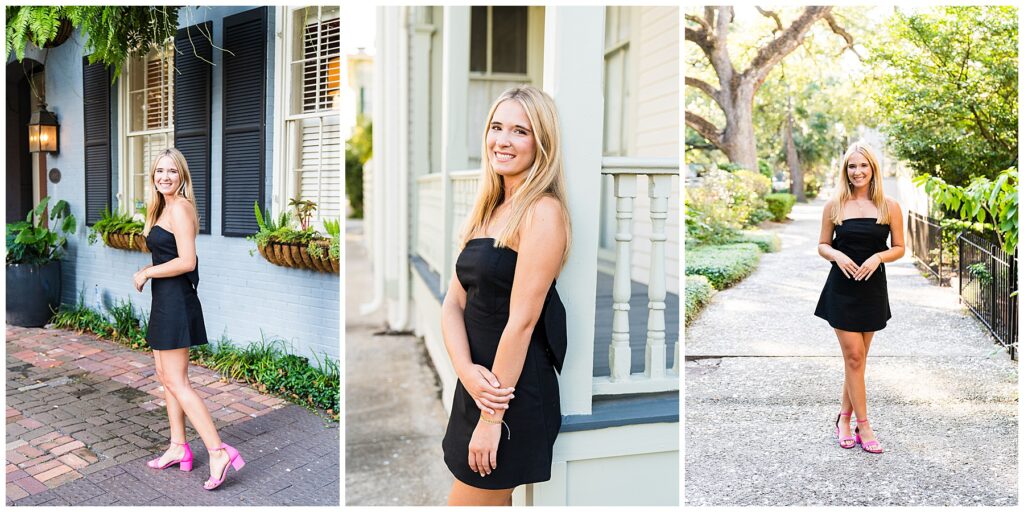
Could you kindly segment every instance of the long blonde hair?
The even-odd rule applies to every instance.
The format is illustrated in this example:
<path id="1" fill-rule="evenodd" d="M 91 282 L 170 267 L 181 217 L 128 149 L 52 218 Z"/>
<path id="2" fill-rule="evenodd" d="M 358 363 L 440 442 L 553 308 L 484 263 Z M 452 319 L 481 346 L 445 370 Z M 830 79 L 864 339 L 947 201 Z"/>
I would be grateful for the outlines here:
<path id="1" fill-rule="evenodd" d="M 852 197 L 853 187 L 847 168 L 849 160 L 854 153 L 859 153 L 867 160 L 871 171 L 871 180 L 868 186 L 868 194 L 878 211 L 877 224 L 890 224 L 889 211 L 883 189 L 878 162 L 873 149 L 865 143 L 859 141 L 851 144 L 844 154 L 839 172 L 841 184 L 837 185 L 837 200 L 834 204 L 831 214 L 831 219 L 834 225 L 842 225 L 844 205 Z"/>
<path id="2" fill-rule="evenodd" d="M 179 171 L 180 185 L 176 195 L 186 200 L 192 204 L 196 229 L 198 232 L 199 224 L 198 211 L 195 200 L 191 178 L 187 163 L 183 155 L 178 149 L 171 147 L 158 153 L 151 164 L 149 176 L 149 180 L 152 187 L 150 197 L 147 203 L 146 218 L 143 235 L 147 236 L 161 214 L 166 204 L 164 197 L 156 188 L 155 181 L 155 171 L 160 160 L 164 157 L 170 157 Z"/>
<path id="3" fill-rule="evenodd" d="M 496 208 L 507 200 L 512 202 L 509 220 L 496 238 L 495 247 L 507 247 L 516 238 L 519 228 L 533 205 L 544 196 L 553 196 L 560 204 L 567 238 L 561 260 L 562 267 L 566 263 L 571 243 L 571 229 L 566 197 L 566 187 L 562 161 L 559 126 L 556 107 L 551 97 L 540 89 L 532 86 L 521 86 L 506 90 L 493 103 L 488 114 L 483 135 L 482 170 L 478 195 L 462 232 L 462 247 L 479 229 L 488 227 Z M 487 140 L 488 131 L 496 109 L 503 101 L 516 101 L 523 108 L 530 122 L 536 148 L 534 160 L 523 182 L 511 197 L 507 197 L 502 178 L 493 168 L 488 157 Z"/>

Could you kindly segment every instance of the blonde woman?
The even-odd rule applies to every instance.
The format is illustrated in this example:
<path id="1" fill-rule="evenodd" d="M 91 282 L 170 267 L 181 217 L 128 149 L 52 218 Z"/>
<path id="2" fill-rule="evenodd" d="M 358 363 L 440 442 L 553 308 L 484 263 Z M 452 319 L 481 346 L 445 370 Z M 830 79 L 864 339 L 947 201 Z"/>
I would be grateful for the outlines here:
<path id="1" fill-rule="evenodd" d="M 222 442 L 207 407 L 191 386 L 188 377 L 189 347 L 208 343 L 201 305 L 196 292 L 199 280 L 195 241 L 199 223 L 190 175 L 183 155 L 174 147 L 161 152 L 152 163 L 150 177 L 154 190 L 148 202 L 144 234 L 153 262 L 134 274 L 135 288 L 141 292 L 147 281 L 152 279 L 152 302 L 146 339 L 153 350 L 158 379 L 163 384 L 171 433 L 170 445 L 162 456 L 147 463 L 153 469 L 165 469 L 177 464 L 182 471 L 192 471 L 193 455 L 185 437 L 185 421 L 186 415 L 202 439 L 210 456 L 210 477 L 204 484 L 204 489 L 211 490 L 223 483 L 229 463 L 237 472 L 245 463 L 236 449 Z"/>
<path id="2" fill-rule="evenodd" d="M 555 279 L 566 262 L 571 238 L 566 200 L 557 115 L 553 100 L 540 89 L 526 86 L 505 91 L 492 105 L 485 125 L 481 182 L 477 199 L 463 231 L 462 250 L 442 308 L 442 330 L 447 350 L 458 376 L 450 419 L 443 442 L 445 463 L 456 478 L 449 496 L 449 505 L 510 505 L 512 491 L 518 485 L 549 480 L 553 445 L 561 423 L 557 372 L 561 369 L 566 350 L 565 310 L 555 288 Z"/>
<path id="3" fill-rule="evenodd" d="M 825 206 L 822 218 L 818 253 L 833 264 L 814 314 L 828 321 L 835 331 L 844 357 L 845 380 L 842 388 L 841 409 L 836 421 L 835 434 L 841 447 L 848 449 L 860 444 L 863 450 L 872 453 L 882 453 L 883 449 L 868 421 L 866 400 L 865 373 L 866 359 L 874 333 L 884 328 L 891 315 L 888 299 L 884 263 L 898 260 L 904 253 L 902 214 L 898 203 L 884 195 L 882 181 L 874 151 L 864 143 L 853 143 L 844 155 L 837 194 Z M 851 437 L 850 413 L 856 413 L 857 425 Z M 891 240 L 891 247 L 886 245 L 887 239 Z"/>

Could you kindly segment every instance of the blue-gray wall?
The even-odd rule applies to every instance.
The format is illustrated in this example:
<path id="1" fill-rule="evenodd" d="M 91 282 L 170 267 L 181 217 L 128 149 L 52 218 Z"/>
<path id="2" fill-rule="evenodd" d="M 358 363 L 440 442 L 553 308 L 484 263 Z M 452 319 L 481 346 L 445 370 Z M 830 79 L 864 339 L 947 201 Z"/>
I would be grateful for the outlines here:
<path id="1" fill-rule="evenodd" d="M 222 71 L 222 53 L 215 48 L 212 95 L 211 235 L 198 234 L 197 243 L 201 281 L 198 289 L 209 337 L 214 340 L 225 337 L 239 344 L 245 344 L 265 336 L 285 338 L 293 352 L 308 356 L 325 354 L 337 361 L 340 356 L 340 276 L 273 266 L 256 253 L 253 257 L 248 252 L 256 246 L 245 238 L 221 237 Z M 64 301 L 72 303 L 84 289 L 86 303 L 93 307 L 127 299 L 148 313 L 150 303 L 149 284 L 141 295 L 133 289 L 132 274 L 149 261 L 151 255 L 108 248 L 100 242 L 91 246 L 87 243 L 88 230 L 84 225 L 85 183 L 84 179 L 82 41 L 77 31 L 71 40 L 49 51 L 45 64 L 47 105 L 58 117 L 60 124 L 60 153 L 48 156 L 47 167 L 61 169 L 62 179 L 59 184 L 48 183 L 48 191 L 54 198 L 67 200 L 80 225 L 78 232 L 70 238 L 70 249 L 64 264 Z M 273 176 L 273 94 L 276 12 L 270 7 L 268 25 L 267 145 L 266 204 L 270 204 Z M 189 26 L 209 20 L 213 22 L 214 44 L 223 46 L 223 17 L 250 9 L 246 7 L 199 7 L 180 10 L 179 26 Z M 114 172 L 112 196 L 116 194 L 119 178 L 117 169 L 116 148 L 122 139 L 116 128 L 116 102 L 112 102 L 115 125 L 112 143 Z M 42 54 L 28 51 L 25 56 L 42 61 Z"/>

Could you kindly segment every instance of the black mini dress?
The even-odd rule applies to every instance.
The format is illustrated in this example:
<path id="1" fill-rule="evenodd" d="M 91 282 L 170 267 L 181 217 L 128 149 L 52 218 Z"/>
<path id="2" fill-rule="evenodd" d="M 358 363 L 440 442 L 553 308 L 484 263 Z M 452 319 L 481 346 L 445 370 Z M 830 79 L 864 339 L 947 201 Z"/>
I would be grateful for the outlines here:
<path id="1" fill-rule="evenodd" d="M 503 416 L 504 422 L 496 455 L 497 468 L 484 478 L 472 471 L 468 463 L 469 443 L 481 414 L 473 399 L 460 382 L 456 386 L 450 418 L 442 444 L 445 463 L 458 480 L 473 487 L 492 490 L 513 488 L 519 485 L 550 480 L 552 449 L 561 424 L 559 389 L 556 371 L 561 371 L 567 347 L 565 310 L 553 282 L 547 293 L 541 314 L 532 334 L 521 375 L 515 387 L 515 394 Z M 456 274 L 466 293 L 464 320 L 473 363 L 492 369 L 500 338 L 508 320 L 511 293 L 518 255 L 513 249 L 496 247 L 492 238 L 470 239 L 456 261 Z"/>
<path id="2" fill-rule="evenodd" d="M 891 316 L 884 263 L 880 264 L 868 280 L 859 281 L 846 277 L 835 261 L 831 263 L 831 269 L 817 304 L 815 315 L 828 321 L 833 328 L 853 332 L 872 332 L 882 330 Z M 876 218 L 852 218 L 844 220 L 842 224 L 835 226 L 832 247 L 850 257 L 858 266 L 877 252 L 888 250 L 887 240 L 890 234 L 890 225 L 876 223 Z"/>
<path id="3" fill-rule="evenodd" d="M 196 268 L 187 273 L 167 278 L 151 278 L 151 293 L 152 298 L 148 328 L 146 339 L 153 350 L 169 350 L 207 344 L 208 342 L 201 305 L 196 291 L 199 282 L 198 263 L 197 257 Z M 154 225 L 146 239 L 147 246 L 151 252 L 153 265 L 159 265 L 178 257 L 177 245 L 173 234 L 158 225 Z"/>

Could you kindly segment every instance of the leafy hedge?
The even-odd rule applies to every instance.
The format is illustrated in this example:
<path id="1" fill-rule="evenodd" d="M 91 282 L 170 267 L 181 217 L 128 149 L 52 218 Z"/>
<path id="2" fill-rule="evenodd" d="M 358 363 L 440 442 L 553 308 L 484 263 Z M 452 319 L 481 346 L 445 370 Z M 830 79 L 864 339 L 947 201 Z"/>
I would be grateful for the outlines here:
<path id="1" fill-rule="evenodd" d="M 743 230 L 738 232 L 732 242 L 739 243 L 747 242 L 756 244 L 761 251 L 765 253 L 777 252 L 781 250 L 781 241 L 777 234 L 771 232 L 756 230 Z"/>
<path id="2" fill-rule="evenodd" d="M 789 193 L 774 193 L 766 195 L 764 199 L 767 203 L 768 209 L 773 216 L 773 220 L 780 222 L 786 219 L 796 202 L 796 196 Z"/>
<path id="3" fill-rule="evenodd" d="M 738 282 L 752 273 L 759 262 L 760 251 L 755 243 L 739 243 L 735 244 L 697 247 L 686 252 L 686 275 L 702 275 L 708 279 L 715 289 L 721 290 Z"/>
<path id="4" fill-rule="evenodd" d="M 715 292 L 709 280 L 702 275 L 687 275 L 685 285 L 685 323 L 688 324 L 694 319 L 695 315 L 707 305 Z"/>
<path id="5" fill-rule="evenodd" d="M 328 357 L 317 359 L 318 365 L 310 365 L 307 358 L 287 353 L 282 339 L 264 339 L 242 348 L 236 347 L 230 340 L 222 339 L 215 343 L 191 347 L 189 356 L 192 362 L 219 372 L 224 377 L 249 383 L 261 392 L 278 395 L 294 403 L 311 408 L 324 410 L 331 419 L 338 421 L 340 414 L 340 372 L 338 363 Z M 85 306 L 83 293 L 75 306 L 62 305 L 51 321 L 58 328 L 92 333 L 102 338 L 113 340 L 136 350 L 151 350 L 145 339 L 149 321 L 140 319 L 130 301 L 119 301 L 107 308 L 109 316 Z"/>

